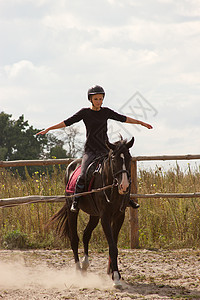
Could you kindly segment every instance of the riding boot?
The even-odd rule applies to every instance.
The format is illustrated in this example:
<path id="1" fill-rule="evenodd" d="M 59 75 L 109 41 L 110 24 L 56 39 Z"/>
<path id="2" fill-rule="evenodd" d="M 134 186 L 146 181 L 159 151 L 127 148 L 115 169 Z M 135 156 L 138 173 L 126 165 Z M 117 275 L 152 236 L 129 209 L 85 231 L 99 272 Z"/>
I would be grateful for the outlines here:
<path id="1" fill-rule="evenodd" d="M 73 199 L 72 206 L 71 204 L 71 209 L 69 209 L 73 212 L 78 212 L 78 208 L 79 210 L 78 206 L 79 202 L 81 196 L 75 196 Z M 84 191 L 84 185 L 82 184 L 77 183 L 75 189 L 75 194 L 76 194 L 80 193 Z"/>
<path id="2" fill-rule="evenodd" d="M 129 200 L 128 207 L 133 207 L 131 208 L 136 209 L 140 207 L 140 205 L 132 200 L 130 198 Z"/>

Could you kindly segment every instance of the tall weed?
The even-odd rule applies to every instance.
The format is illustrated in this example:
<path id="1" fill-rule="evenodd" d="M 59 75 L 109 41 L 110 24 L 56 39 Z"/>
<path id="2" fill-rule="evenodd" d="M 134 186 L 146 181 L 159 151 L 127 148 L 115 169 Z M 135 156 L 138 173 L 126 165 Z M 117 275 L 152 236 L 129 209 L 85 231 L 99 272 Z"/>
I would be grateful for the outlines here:
<path id="1" fill-rule="evenodd" d="M 140 233 L 140 247 L 147 247 L 177 248 L 188 247 L 200 247 L 200 226 L 198 225 L 200 220 L 200 205 L 199 198 L 195 199 L 195 198 L 188 199 L 180 198 L 158 199 L 143 199 L 139 200 L 141 205 L 139 211 Z M 177 163 L 175 167 L 167 171 L 166 171 L 159 167 L 154 170 L 140 170 L 138 175 L 139 179 L 139 193 L 168 193 L 192 193 L 200 191 L 200 175 L 197 169 L 192 171 L 189 164 L 186 172 L 182 171 Z"/>
<path id="2" fill-rule="evenodd" d="M 169 248 L 200 247 L 200 205 L 199 198 L 183 199 L 158 199 L 139 199 L 140 207 L 138 211 L 139 217 L 139 236 L 141 248 Z M 26 237 L 28 242 L 28 247 L 41 248 L 70 248 L 69 240 L 63 240 L 58 236 L 53 228 L 45 229 L 45 225 L 53 214 L 55 214 L 63 205 L 63 203 L 42 203 L 40 204 L 34 204 L 22 205 L 10 208 L 0 208 L 0 244 L 2 248 L 5 244 L 5 238 L 14 239 L 18 235 Z M 21 178 L 17 172 L 14 173 L 6 169 L 0 169 L 0 192 L 1 198 L 6 198 L 33 195 L 60 195 L 64 194 L 64 172 L 61 168 L 53 167 L 52 173 L 36 171 L 31 177 L 25 168 L 25 179 Z M 158 192 L 185 193 L 200 191 L 200 174 L 198 168 L 192 171 L 189 164 L 186 173 L 182 171 L 177 163 L 176 166 L 166 171 L 161 167 L 157 166 L 154 170 L 139 169 L 138 174 L 138 193 L 154 193 Z M 93 233 L 90 247 L 101 251 L 108 246 L 100 224 L 99 224 Z M 129 235 L 129 212 L 127 209 L 126 217 L 119 236 L 119 247 L 124 248 L 129 248 L 130 244 Z M 84 213 L 80 211 L 78 226 L 79 236 L 81 237 L 88 220 L 88 216 Z M 79 245 L 82 246 L 81 240 Z"/>

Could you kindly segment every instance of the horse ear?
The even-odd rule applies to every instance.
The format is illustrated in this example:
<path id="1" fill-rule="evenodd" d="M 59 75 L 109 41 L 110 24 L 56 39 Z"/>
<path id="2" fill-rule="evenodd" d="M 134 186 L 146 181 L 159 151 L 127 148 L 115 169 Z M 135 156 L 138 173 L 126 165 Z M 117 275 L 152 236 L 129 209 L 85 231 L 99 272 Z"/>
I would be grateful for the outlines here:
<path id="1" fill-rule="evenodd" d="M 120 140 L 123 141 L 123 138 L 121 134 L 119 133 Z"/>
<path id="2" fill-rule="evenodd" d="M 108 141 L 107 140 L 106 144 L 109 149 L 113 150 L 117 147 L 116 146 Z"/>
<path id="3" fill-rule="evenodd" d="M 132 147 L 134 143 L 134 139 L 135 140 L 133 136 L 132 138 L 126 145 L 126 146 L 128 149 Z"/>

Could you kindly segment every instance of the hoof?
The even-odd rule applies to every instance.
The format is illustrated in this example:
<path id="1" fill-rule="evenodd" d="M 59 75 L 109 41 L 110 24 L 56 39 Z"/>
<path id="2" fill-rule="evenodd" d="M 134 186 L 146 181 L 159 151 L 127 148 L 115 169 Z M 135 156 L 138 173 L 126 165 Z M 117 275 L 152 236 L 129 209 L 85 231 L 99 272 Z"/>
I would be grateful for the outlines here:
<path id="1" fill-rule="evenodd" d="M 115 282 L 113 282 L 113 287 L 116 289 L 122 289 L 122 284 L 120 280 L 119 280 Z"/>
<path id="2" fill-rule="evenodd" d="M 81 269 L 80 262 L 78 262 L 74 265 L 76 265 L 76 271 L 81 271 Z"/>
<path id="3" fill-rule="evenodd" d="M 119 274 L 117 271 L 114 271 L 113 276 L 113 287 L 117 289 L 122 289 L 122 285 Z"/>
<path id="4" fill-rule="evenodd" d="M 82 264 L 82 271 L 87 271 L 87 270 L 89 266 L 89 261 L 88 256 L 85 256 L 83 261 Z"/>
<path id="5" fill-rule="evenodd" d="M 82 271 L 87 271 L 87 270 L 89 266 L 89 262 L 87 262 L 83 261 L 82 264 Z"/>

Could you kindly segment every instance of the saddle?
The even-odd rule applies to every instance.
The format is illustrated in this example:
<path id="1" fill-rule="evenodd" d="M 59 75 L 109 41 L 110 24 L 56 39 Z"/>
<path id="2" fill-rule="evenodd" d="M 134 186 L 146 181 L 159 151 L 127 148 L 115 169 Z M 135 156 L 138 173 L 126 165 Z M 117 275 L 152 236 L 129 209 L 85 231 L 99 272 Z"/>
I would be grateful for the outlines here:
<path id="1" fill-rule="evenodd" d="M 79 176 L 81 172 L 81 165 L 79 165 L 74 171 L 69 179 L 69 180 L 66 186 L 66 193 L 68 193 L 73 194 L 75 191 L 76 183 L 77 179 Z"/>
<path id="2" fill-rule="evenodd" d="M 93 187 L 94 180 L 96 175 L 99 174 L 102 167 L 102 162 L 103 164 L 104 157 L 102 157 L 95 159 L 88 167 L 85 176 L 85 183 L 86 191 L 91 191 Z M 74 171 L 71 176 L 66 186 L 66 193 L 70 193 L 71 194 L 75 193 L 76 182 L 81 172 L 81 165 L 79 165 Z"/>

